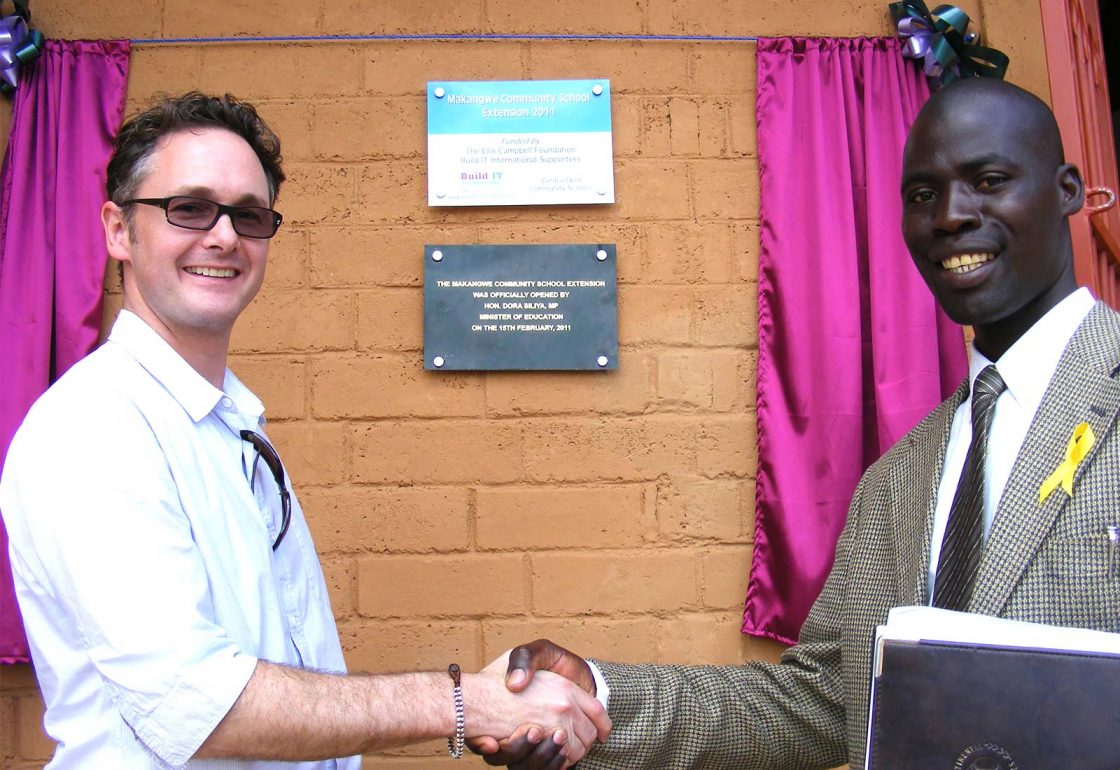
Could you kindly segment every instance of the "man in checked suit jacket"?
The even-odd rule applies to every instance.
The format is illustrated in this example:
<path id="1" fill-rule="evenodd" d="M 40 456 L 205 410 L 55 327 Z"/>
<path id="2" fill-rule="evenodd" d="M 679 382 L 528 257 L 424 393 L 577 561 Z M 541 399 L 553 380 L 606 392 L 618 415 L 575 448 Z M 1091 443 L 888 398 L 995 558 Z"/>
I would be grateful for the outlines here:
<path id="1" fill-rule="evenodd" d="M 799 644 L 787 650 L 779 664 L 693 667 L 595 663 L 607 685 L 613 733 L 579 765 L 584 768 L 829 768 L 849 761 L 853 770 L 863 767 L 873 630 L 894 606 L 930 603 L 934 561 L 971 433 L 968 405 L 969 384 L 988 361 L 995 363 L 1009 386 L 996 403 L 985 474 L 988 496 L 987 532 L 969 611 L 1036 622 L 1120 632 L 1120 577 L 1111 568 L 1108 526 L 1120 524 L 1120 316 L 1076 287 L 1067 218 L 1083 206 L 1083 186 L 1077 168 L 1064 163 L 1057 126 L 1044 102 L 1001 80 L 974 79 L 953 84 L 935 94 L 920 113 L 907 141 L 902 185 L 904 238 L 920 273 L 950 317 L 975 329 L 970 379 L 869 469 L 855 491 L 830 575 L 802 630 Z M 583 659 L 543 639 L 512 651 L 507 685 L 516 690 L 539 668 L 552 669 L 596 690 L 591 669 Z M 555 746 L 549 740 L 478 744 L 488 762 L 523 768 L 559 768 Z M 1096 442 L 1076 468 L 1071 497 L 1060 487 L 1040 502 L 1040 486 L 1062 463 L 1076 426 L 1089 424 Z"/>

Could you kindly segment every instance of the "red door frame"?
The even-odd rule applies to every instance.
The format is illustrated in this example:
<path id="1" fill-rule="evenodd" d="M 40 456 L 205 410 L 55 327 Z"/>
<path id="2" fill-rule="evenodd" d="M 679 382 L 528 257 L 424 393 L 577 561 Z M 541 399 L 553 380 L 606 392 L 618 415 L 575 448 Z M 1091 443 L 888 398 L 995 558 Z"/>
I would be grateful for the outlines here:
<path id="1" fill-rule="evenodd" d="M 1102 187 L 1117 190 L 1117 167 L 1097 0 L 1040 0 L 1053 108 L 1061 131 L 1067 159 L 1080 167 L 1088 189 Z M 1120 310 L 1120 246 L 1117 242 L 1120 231 L 1120 211 L 1116 206 L 1098 211 L 1106 196 L 1090 195 L 1087 208 L 1070 220 L 1076 275 L 1080 284 L 1089 286 L 1098 297 Z"/>

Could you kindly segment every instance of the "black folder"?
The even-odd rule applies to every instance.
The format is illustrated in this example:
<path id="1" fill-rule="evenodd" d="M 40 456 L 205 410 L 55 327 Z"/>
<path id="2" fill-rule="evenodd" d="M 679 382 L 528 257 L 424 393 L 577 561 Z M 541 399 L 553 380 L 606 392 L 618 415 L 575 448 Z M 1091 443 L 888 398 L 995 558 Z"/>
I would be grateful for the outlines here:
<path id="1" fill-rule="evenodd" d="M 882 639 L 873 686 L 868 770 L 1059 770 L 1067 767 L 1082 770 L 1118 770 L 1120 766 L 1120 654 L 1006 647 L 968 643 Z"/>

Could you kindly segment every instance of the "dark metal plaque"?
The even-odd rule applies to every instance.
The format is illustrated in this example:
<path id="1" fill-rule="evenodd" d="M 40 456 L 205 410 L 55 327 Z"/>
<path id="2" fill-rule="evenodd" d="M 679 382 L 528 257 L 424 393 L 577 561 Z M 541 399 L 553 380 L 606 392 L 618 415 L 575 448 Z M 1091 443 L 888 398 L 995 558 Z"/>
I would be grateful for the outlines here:
<path id="1" fill-rule="evenodd" d="M 618 367 L 616 248 L 614 244 L 569 244 L 557 245 L 425 245 L 424 294 L 424 367 L 429 370 L 610 370 Z"/>

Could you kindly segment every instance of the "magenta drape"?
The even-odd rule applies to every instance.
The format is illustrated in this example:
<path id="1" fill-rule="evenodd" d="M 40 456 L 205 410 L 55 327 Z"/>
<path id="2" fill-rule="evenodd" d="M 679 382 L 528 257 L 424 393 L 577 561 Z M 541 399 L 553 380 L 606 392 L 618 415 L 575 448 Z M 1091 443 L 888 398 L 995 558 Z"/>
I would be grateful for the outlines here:
<path id="1" fill-rule="evenodd" d="M 0 469 L 14 433 L 34 400 L 60 375 L 97 345 L 100 328 L 104 276 L 107 257 L 99 210 L 104 199 L 105 168 L 123 111 L 129 60 L 128 41 L 49 41 L 38 60 L 21 71 L 21 82 L 14 96 L 11 133 L 0 176 Z M 27 662 L 28 651 L 14 596 L 6 535 L 0 526 L 0 663 Z M 67 468 L 58 468 L 58 483 L 66 483 Z"/>
<path id="2" fill-rule="evenodd" d="M 757 381 L 758 458 L 755 543 L 742 631 L 792 643 L 832 565 L 835 545 L 855 486 L 865 468 L 953 390 L 968 371 L 962 330 L 943 316 L 911 262 L 900 234 L 901 155 L 907 130 L 930 91 L 915 63 L 902 58 L 897 39 L 822 39 L 782 38 L 757 41 L 757 111 L 760 176 L 759 354 Z"/>

